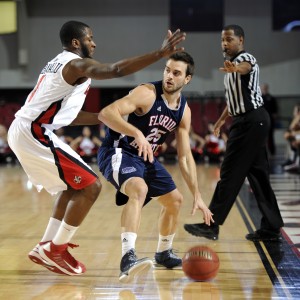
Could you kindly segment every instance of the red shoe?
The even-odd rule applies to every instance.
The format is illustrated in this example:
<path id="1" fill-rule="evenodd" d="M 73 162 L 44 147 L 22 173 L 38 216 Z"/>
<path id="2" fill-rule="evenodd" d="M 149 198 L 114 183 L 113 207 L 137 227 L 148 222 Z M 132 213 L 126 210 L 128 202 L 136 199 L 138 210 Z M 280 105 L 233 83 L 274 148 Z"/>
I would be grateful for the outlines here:
<path id="1" fill-rule="evenodd" d="M 72 276 L 75 275 L 81 275 L 86 271 L 86 267 L 80 262 L 75 259 L 68 251 L 68 247 L 74 248 L 79 246 L 70 243 L 61 245 L 56 245 L 51 242 L 49 242 L 39 248 L 39 253 L 43 260 L 45 260 L 48 264 L 56 267 L 64 274 Z"/>
<path id="2" fill-rule="evenodd" d="M 55 273 L 60 274 L 65 274 L 56 267 L 52 265 L 47 262 L 40 256 L 39 252 L 39 248 L 43 245 L 44 245 L 49 242 L 40 242 L 30 251 L 28 255 L 29 259 L 35 263 L 40 265 Z"/>

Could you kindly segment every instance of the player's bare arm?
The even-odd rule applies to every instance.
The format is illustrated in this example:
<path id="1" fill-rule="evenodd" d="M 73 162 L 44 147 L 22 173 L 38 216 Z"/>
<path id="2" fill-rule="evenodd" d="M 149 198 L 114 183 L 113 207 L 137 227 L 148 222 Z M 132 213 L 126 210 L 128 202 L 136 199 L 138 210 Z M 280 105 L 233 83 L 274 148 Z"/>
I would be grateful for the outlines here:
<path id="1" fill-rule="evenodd" d="M 198 192 L 199 192 L 197 179 L 196 172 L 196 168 L 195 164 L 190 147 L 189 134 L 191 119 L 191 112 L 189 107 L 187 106 L 184 113 L 183 118 L 179 126 L 176 131 L 177 150 L 178 156 L 178 160 L 182 175 L 183 175 L 184 179 L 188 185 L 189 188 L 193 195 Z"/>
<path id="2" fill-rule="evenodd" d="M 179 43 L 185 40 L 186 34 L 177 29 L 173 34 L 169 29 L 160 49 L 146 54 L 121 60 L 115 63 L 101 63 L 91 58 L 75 59 L 68 63 L 63 70 L 63 76 L 68 83 L 73 85 L 76 84 L 79 79 L 91 78 L 97 80 L 110 79 L 129 75 L 142 69 L 164 57 L 167 57 L 178 51 L 183 51 L 184 47 L 176 47 Z"/>
<path id="3" fill-rule="evenodd" d="M 225 108 L 222 113 L 222 114 L 216 122 L 214 126 L 214 131 L 213 131 L 215 136 L 219 137 L 221 128 L 225 123 L 226 118 L 229 116 L 227 104 Z"/>
<path id="4" fill-rule="evenodd" d="M 243 75 L 247 74 L 251 71 L 252 67 L 250 63 L 246 62 L 242 62 L 238 64 L 235 64 L 237 63 L 226 60 L 224 62 L 224 67 L 219 68 L 219 70 L 228 73 L 232 73 L 236 72 L 241 74 Z"/>
<path id="5" fill-rule="evenodd" d="M 84 111 L 80 111 L 77 116 L 72 122 L 70 125 L 71 126 L 89 125 L 96 125 L 100 124 L 100 122 L 98 118 L 98 114 L 96 113 L 88 112 Z"/>
<path id="6" fill-rule="evenodd" d="M 141 131 L 136 127 L 130 124 L 123 119 L 123 117 L 133 112 L 139 113 L 143 113 L 149 110 L 153 103 L 155 99 L 155 94 L 154 89 L 152 85 L 147 84 L 136 87 L 133 91 L 126 96 L 120 99 L 109 105 L 100 111 L 98 117 L 100 121 L 101 121 L 110 128 L 117 132 L 124 134 L 128 136 L 134 137 L 139 149 L 139 156 L 143 156 L 145 160 L 153 161 L 153 152 L 151 146 Z"/>
<path id="7" fill-rule="evenodd" d="M 177 130 L 176 135 L 177 145 L 178 159 L 181 172 L 194 198 L 193 206 L 192 211 L 193 216 L 197 210 L 201 210 L 203 214 L 203 219 L 206 224 L 210 226 L 210 222 L 214 222 L 213 220 L 211 211 L 207 207 L 202 198 L 198 185 L 198 180 L 197 176 L 196 165 L 191 151 L 189 137 L 189 132 L 191 124 L 191 109 L 187 106 L 181 122 Z"/>

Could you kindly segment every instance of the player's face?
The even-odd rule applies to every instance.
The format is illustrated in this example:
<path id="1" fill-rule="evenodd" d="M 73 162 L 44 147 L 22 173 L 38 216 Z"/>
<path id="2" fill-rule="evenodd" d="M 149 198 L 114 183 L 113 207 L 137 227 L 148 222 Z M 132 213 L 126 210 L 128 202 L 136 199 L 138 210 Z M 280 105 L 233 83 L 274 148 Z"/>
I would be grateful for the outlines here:
<path id="1" fill-rule="evenodd" d="M 86 58 L 92 58 L 96 47 L 96 45 L 93 39 L 93 36 L 92 31 L 90 28 L 86 28 L 86 35 L 80 40 L 81 52 L 81 57 Z"/>
<path id="2" fill-rule="evenodd" d="M 169 94 L 173 94 L 181 90 L 185 84 L 186 85 L 191 79 L 191 75 L 186 76 L 187 65 L 185 62 L 179 61 L 175 61 L 171 59 L 169 59 L 166 64 L 163 75 L 163 88 L 165 92 Z"/>
<path id="3" fill-rule="evenodd" d="M 241 51 L 243 50 L 243 38 L 235 35 L 233 30 L 224 30 L 222 31 L 221 40 L 221 46 L 224 54 L 230 58 L 234 57 L 235 56 Z"/>

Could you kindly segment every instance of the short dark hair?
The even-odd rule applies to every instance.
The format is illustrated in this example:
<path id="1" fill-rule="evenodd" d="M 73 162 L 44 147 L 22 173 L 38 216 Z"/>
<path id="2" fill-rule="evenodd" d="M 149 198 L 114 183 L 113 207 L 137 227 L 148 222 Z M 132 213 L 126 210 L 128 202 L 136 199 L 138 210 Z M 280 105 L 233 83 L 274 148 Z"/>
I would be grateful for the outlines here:
<path id="1" fill-rule="evenodd" d="M 238 25 L 233 24 L 231 25 L 227 25 L 222 29 L 225 30 L 233 30 L 235 36 L 242 37 L 244 38 L 245 36 L 243 28 Z"/>
<path id="2" fill-rule="evenodd" d="M 191 55 L 186 52 L 182 51 L 178 52 L 177 52 L 171 55 L 169 58 L 170 59 L 177 61 L 181 61 L 187 63 L 187 65 L 186 76 L 190 75 L 193 76 L 194 72 L 195 64 L 194 66 L 194 61 Z"/>
<path id="3" fill-rule="evenodd" d="M 72 39 L 79 39 L 79 40 L 86 34 L 85 32 L 86 28 L 90 28 L 87 24 L 77 21 L 69 21 L 64 24 L 63 25 L 60 30 L 60 39 L 63 46 L 67 46 L 66 47 L 71 45 Z"/>

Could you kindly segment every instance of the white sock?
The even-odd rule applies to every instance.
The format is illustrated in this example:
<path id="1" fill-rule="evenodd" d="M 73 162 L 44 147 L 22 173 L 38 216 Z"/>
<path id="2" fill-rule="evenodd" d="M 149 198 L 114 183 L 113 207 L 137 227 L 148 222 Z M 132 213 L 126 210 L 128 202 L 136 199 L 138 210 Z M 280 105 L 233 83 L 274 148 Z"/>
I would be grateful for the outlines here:
<path id="1" fill-rule="evenodd" d="M 50 217 L 46 230 L 43 237 L 42 236 L 41 242 L 45 242 L 48 241 L 53 240 L 53 239 L 57 232 L 61 224 L 61 220 L 56 219 L 52 217 Z"/>
<path id="2" fill-rule="evenodd" d="M 57 245 L 61 245 L 64 244 L 69 243 L 76 231 L 79 227 L 76 227 L 69 225 L 63 221 L 62 222 L 57 233 L 53 239 L 52 242 Z"/>
<path id="3" fill-rule="evenodd" d="M 133 232 L 125 232 L 121 234 L 122 250 L 122 258 L 126 252 L 133 248 L 135 249 L 135 243 L 137 236 L 137 234 Z"/>
<path id="4" fill-rule="evenodd" d="M 162 252 L 167 250 L 172 249 L 172 245 L 175 234 L 174 232 L 174 234 L 166 236 L 159 235 L 159 239 L 157 248 L 157 252 Z"/>

